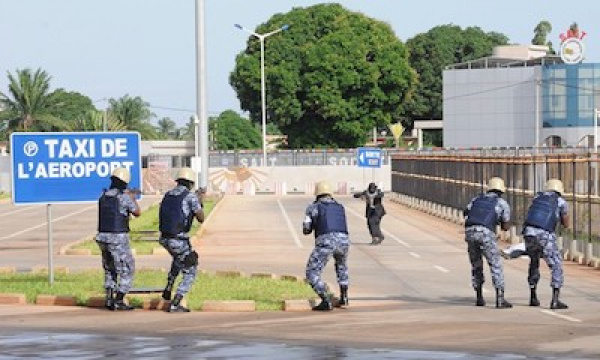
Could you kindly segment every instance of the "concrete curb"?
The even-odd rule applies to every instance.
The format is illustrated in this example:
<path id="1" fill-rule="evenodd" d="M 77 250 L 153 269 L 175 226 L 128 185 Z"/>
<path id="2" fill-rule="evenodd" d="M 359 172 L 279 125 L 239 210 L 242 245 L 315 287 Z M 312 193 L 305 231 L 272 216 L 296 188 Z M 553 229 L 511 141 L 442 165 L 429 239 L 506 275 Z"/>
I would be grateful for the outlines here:
<path id="1" fill-rule="evenodd" d="M 25 294 L 16 294 L 8 293 L 6 294 L 0 294 L 0 304 L 18 304 L 22 305 L 26 304 L 26 298 Z"/>
<path id="2" fill-rule="evenodd" d="M 64 251 L 64 255 L 84 255 L 88 256 L 92 255 L 92 251 L 89 249 L 75 249 L 69 248 Z"/>
<path id="3" fill-rule="evenodd" d="M 43 305 L 66 306 L 77 306 L 77 299 L 72 296 L 67 296 L 45 295 L 37 295 L 35 303 L 38 305 Z"/>
<path id="4" fill-rule="evenodd" d="M 296 282 L 300 282 L 304 281 L 304 278 L 299 276 L 293 275 L 281 275 L 280 278 L 280 280 L 291 281 Z"/>
<path id="5" fill-rule="evenodd" d="M 253 273 L 249 276 L 252 278 L 272 279 L 276 279 L 277 277 L 275 274 L 271 273 Z"/>
<path id="6" fill-rule="evenodd" d="M 239 271 L 229 270 L 217 270 L 215 274 L 216 277 L 246 277 L 244 273 Z"/>
<path id="7" fill-rule="evenodd" d="M 203 302 L 202 311 L 211 312 L 252 312 L 256 311 L 256 305 L 254 300 L 236 300 L 220 301 L 208 300 Z"/>
<path id="8" fill-rule="evenodd" d="M 49 271 L 48 267 L 44 266 L 35 266 L 31 268 L 31 273 L 37 274 L 48 273 Z M 57 274 L 69 274 L 69 267 L 63 266 L 56 266 L 58 267 L 54 267 L 54 273 Z"/>
<path id="9" fill-rule="evenodd" d="M 285 300 L 283 303 L 283 311 L 296 312 L 308 311 L 312 311 L 312 308 L 315 304 L 314 300 Z"/>

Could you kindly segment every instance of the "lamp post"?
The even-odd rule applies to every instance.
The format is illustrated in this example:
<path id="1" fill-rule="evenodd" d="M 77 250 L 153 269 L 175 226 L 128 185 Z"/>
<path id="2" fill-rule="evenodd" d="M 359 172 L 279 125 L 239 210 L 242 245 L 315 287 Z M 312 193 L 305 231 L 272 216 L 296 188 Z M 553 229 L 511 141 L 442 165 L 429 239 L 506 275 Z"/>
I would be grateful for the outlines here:
<path id="1" fill-rule="evenodd" d="M 255 32 L 245 28 L 239 24 L 235 24 L 234 26 L 239 29 L 248 33 L 258 38 L 260 42 L 261 62 L 261 100 L 262 122 L 262 140 L 263 162 L 263 166 L 267 166 L 267 155 L 266 132 L 266 95 L 265 76 L 264 53 L 264 47 L 265 39 L 270 36 L 280 32 L 288 29 L 290 25 L 285 25 L 273 31 L 263 34 L 259 34 Z"/>

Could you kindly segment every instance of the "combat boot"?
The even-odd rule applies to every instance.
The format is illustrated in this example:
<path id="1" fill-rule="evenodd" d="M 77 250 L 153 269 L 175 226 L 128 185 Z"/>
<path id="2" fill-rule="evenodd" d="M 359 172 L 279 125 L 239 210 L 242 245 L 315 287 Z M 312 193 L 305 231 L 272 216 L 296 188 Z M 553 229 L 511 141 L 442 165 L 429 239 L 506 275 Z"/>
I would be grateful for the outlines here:
<path id="1" fill-rule="evenodd" d="M 331 311 L 333 308 L 332 300 L 330 295 L 326 294 L 327 295 L 319 295 L 321 298 L 321 303 L 311 309 L 314 311 Z"/>
<path id="2" fill-rule="evenodd" d="M 559 300 L 560 290 L 559 288 L 553 288 L 552 300 L 550 305 L 550 309 L 568 309 L 568 306 L 564 303 Z"/>
<path id="3" fill-rule="evenodd" d="M 504 290 L 502 289 L 496 289 L 496 308 L 502 309 L 503 308 L 512 308 L 512 304 L 504 299 Z"/>
<path id="4" fill-rule="evenodd" d="M 535 286 L 530 288 L 530 299 L 529 306 L 533 306 L 535 307 L 540 306 L 540 303 L 537 297 L 537 290 Z"/>
<path id="5" fill-rule="evenodd" d="M 118 292 L 115 298 L 113 305 L 112 310 L 119 311 L 129 311 L 135 309 L 131 306 L 130 306 L 124 302 L 124 298 L 125 294 L 121 292 Z"/>
<path id="6" fill-rule="evenodd" d="M 113 310 L 114 302 L 114 290 L 112 289 L 106 289 L 105 306 L 106 309 Z"/>
<path id="7" fill-rule="evenodd" d="M 183 296 L 179 294 L 176 294 L 174 298 L 169 307 L 168 312 L 172 313 L 179 312 L 190 312 L 190 310 L 180 304 L 181 300 L 182 300 Z"/>
<path id="8" fill-rule="evenodd" d="M 482 294 L 482 286 L 480 285 L 475 288 L 476 294 L 476 306 L 485 306 L 486 304 Z"/>
<path id="9" fill-rule="evenodd" d="M 340 296 L 338 304 L 338 307 L 347 306 L 348 306 L 349 302 L 347 293 L 348 287 L 347 285 L 341 285 L 340 288 Z"/>

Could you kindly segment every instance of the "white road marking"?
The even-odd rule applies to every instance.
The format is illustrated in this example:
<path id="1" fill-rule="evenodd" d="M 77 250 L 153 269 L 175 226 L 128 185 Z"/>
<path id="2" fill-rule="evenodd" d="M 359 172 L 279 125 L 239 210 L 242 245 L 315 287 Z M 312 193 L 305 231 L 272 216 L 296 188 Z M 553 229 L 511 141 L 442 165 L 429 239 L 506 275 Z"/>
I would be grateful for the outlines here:
<path id="1" fill-rule="evenodd" d="M 278 199 L 277 198 L 277 202 L 284 217 L 289 229 L 292 234 L 294 241 L 299 248 L 303 248 L 303 246 L 301 242 L 296 233 L 295 229 L 280 200 Z"/>
<path id="2" fill-rule="evenodd" d="M 1 214 L 0 215 L 4 216 L 13 214 L 28 210 L 36 208 L 36 206 L 30 206 L 16 210 Z"/>
<path id="3" fill-rule="evenodd" d="M 441 266 L 435 265 L 434 264 L 434 268 L 441 272 L 446 273 L 450 272 L 451 271 Z"/>
<path id="4" fill-rule="evenodd" d="M 565 315 L 557 313 L 553 311 L 547 310 L 541 310 L 539 311 L 543 313 L 549 315 L 565 320 L 573 322 L 582 322 L 582 320 L 580 319 Z"/>
<path id="5" fill-rule="evenodd" d="M 413 252 L 409 252 L 409 254 L 413 257 L 418 259 L 422 257 L 418 254 Z"/>
<path id="6" fill-rule="evenodd" d="M 47 221 L 44 222 L 44 223 L 28 228 L 6 236 L 0 238 L 0 240 L 4 240 L 12 238 L 22 234 L 39 228 L 47 225 Z M 97 206 L 93 205 L 95 206 L 90 206 L 72 213 L 67 214 L 57 218 L 52 219 L 53 223 L 81 213 L 94 208 Z"/>
<path id="7" fill-rule="evenodd" d="M 389 237 L 393 239 L 400 244 L 406 247 L 407 248 L 411 248 L 411 246 L 407 243 L 397 237 L 393 234 L 386 230 L 382 228 L 382 233 L 388 237 Z M 354 210 L 348 207 L 345 207 L 347 211 L 360 218 L 364 218 L 365 217 L 361 215 Z"/>

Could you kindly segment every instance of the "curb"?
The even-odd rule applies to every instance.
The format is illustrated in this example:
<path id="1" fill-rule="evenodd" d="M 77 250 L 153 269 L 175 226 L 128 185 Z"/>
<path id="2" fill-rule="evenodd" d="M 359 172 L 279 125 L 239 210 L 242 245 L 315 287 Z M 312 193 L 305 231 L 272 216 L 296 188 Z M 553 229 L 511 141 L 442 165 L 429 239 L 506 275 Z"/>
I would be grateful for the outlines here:
<path id="1" fill-rule="evenodd" d="M 43 305 L 66 306 L 77 306 L 77 299 L 72 296 L 66 296 L 44 295 L 37 295 L 35 303 L 38 305 Z"/>
<path id="2" fill-rule="evenodd" d="M 92 251 L 89 249 L 74 249 L 68 248 L 70 249 L 66 249 L 63 254 L 66 255 L 92 255 Z"/>
<path id="3" fill-rule="evenodd" d="M 280 280 L 296 282 L 301 282 L 305 280 L 302 277 L 294 275 L 281 275 L 280 278 Z"/>
<path id="4" fill-rule="evenodd" d="M 245 277 L 245 275 L 243 272 L 230 270 L 217 270 L 215 274 L 216 277 Z"/>
<path id="5" fill-rule="evenodd" d="M 44 266 L 35 266 L 31 268 L 31 273 L 37 274 L 48 273 L 49 271 L 48 267 Z M 57 274 L 69 274 L 69 267 L 63 266 L 57 266 L 55 267 L 54 268 L 54 273 Z"/>
<path id="6" fill-rule="evenodd" d="M 0 294 L 0 304 L 22 304 L 22 305 L 26 304 L 26 298 L 25 294 L 12 294 L 8 293 L 10 294 Z"/>
<path id="7" fill-rule="evenodd" d="M 296 312 L 308 311 L 312 311 L 312 307 L 314 306 L 314 300 L 286 300 L 284 301 L 283 302 L 283 311 Z"/>
<path id="8" fill-rule="evenodd" d="M 202 305 L 202 311 L 211 312 L 209 311 L 218 312 L 252 312 L 256 311 L 256 305 L 254 300 L 229 300 L 227 301 L 204 301 Z"/>
<path id="9" fill-rule="evenodd" d="M 271 279 L 276 279 L 277 277 L 275 274 L 271 273 L 253 273 L 249 276 L 252 278 Z"/>

